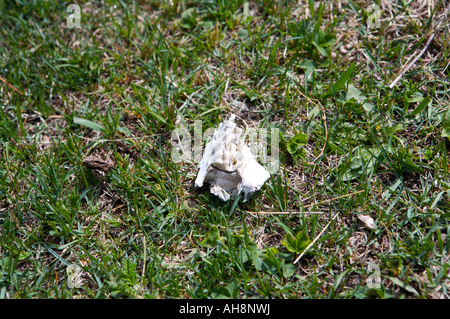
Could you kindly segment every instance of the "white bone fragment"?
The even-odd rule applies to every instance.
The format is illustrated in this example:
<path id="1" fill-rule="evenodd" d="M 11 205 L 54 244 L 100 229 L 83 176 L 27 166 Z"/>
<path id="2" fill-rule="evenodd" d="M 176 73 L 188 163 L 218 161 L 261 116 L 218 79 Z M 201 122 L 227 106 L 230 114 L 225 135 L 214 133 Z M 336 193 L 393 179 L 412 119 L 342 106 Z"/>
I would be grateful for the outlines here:
<path id="1" fill-rule="evenodd" d="M 202 187 L 205 182 L 209 183 L 211 193 L 217 196 L 224 201 L 236 196 L 242 192 L 246 198 L 261 188 L 270 175 L 268 171 L 256 161 L 252 154 L 250 149 L 244 142 L 241 137 L 243 130 L 237 127 L 235 122 L 235 115 L 232 115 L 229 120 L 222 122 L 215 131 L 212 138 L 207 144 L 202 158 L 198 166 L 199 170 L 195 183 L 196 187 Z"/>
<path id="2" fill-rule="evenodd" d="M 360 220 L 365 228 L 369 230 L 373 230 L 374 226 L 374 219 L 371 217 L 367 215 L 357 215 L 358 220 Z"/>

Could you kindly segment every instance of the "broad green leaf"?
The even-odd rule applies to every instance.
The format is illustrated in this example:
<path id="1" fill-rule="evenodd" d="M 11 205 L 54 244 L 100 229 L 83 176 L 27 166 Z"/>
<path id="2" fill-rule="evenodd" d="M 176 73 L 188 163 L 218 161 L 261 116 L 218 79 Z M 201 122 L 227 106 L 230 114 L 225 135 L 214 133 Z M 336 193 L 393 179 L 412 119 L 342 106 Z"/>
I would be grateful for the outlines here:
<path id="1" fill-rule="evenodd" d="M 334 92 L 338 92 L 344 85 L 348 80 L 352 74 L 355 68 L 355 63 L 354 61 L 340 77 L 332 86 L 332 88 L 330 87 L 327 92 L 326 91 L 325 97 L 331 96 L 333 93 Z"/>
<path id="2" fill-rule="evenodd" d="M 297 66 L 304 70 L 305 74 L 305 80 L 308 82 L 313 82 L 315 78 L 315 66 L 313 62 L 309 60 L 305 59 L 306 60 L 302 60 Z"/>
<path id="3" fill-rule="evenodd" d="M 255 267 L 255 269 L 259 271 L 262 270 L 263 260 L 264 255 L 259 251 L 257 250 L 247 250 L 247 254 L 250 259 Z"/>
<path id="4" fill-rule="evenodd" d="M 408 156 L 400 163 L 403 169 L 407 172 L 419 172 L 423 170 L 416 164 L 415 164 L 411 158 L 411 157 Z"/>
<path id="5" fill-rule="evenodd" d="M 307 247 L 310 242 L 308 235 L 304 232 L 303 231 L 299 231 L 295 236 L 295 237 L 290 233 L 286 233 L 285 237 L 281 242 L 281 244 L 285 246 L 287 250 L 288 250 L 295 253 L 301 253 Z"/>
<path id="6" fill-rule="evenodd" d="M 207 234 L 205 240 L 203 240 L 202 244 L 207 247 L 215 247 L 217 244 L 217 242 L 222 240 L 223 239 L 220 235 L 220 233 L 218 227 L 215 225 L 214 225 Z"/>
<path id="7" fill-rule="evenodd" d="M 286 278 L 288 278 L 292 276 L 295 272 L 297 270 L 297 266 L 291 263 L 287 263 L 283 265 L 283 276 Z"/>
<path id="8" fill-rule="evenodd" d="M 103 125 L 89 120 L 77 117 L 74 117 L 73 119 L 73 123 L 75 124 L 84 126 L 91 129 L 99 131 L 104 132 L 105 130 Z"/>
<path id="9" fill-rule="evenodd" d="M 379 163 L 375 160 L 381 153 L 378 149 L 374 148 L 360 148 L 358 147 L 352 155 L 351 160 L 346 162 L 343 162 L 339 165 L 339 169 L 342 181 L 348 181 L 353 179 L 358 178 L 365 173 L 365 174 L 369 175 L 373 173 Z"/>
<path id="10" fill-rule="evenodd" d="M 314 42 L 313 43 L 313 44 L 316 48 L 319 53 L 323 56 L 328 57 L 331 55 L 331 51 L 329 47 L 325 46 L 323 46 Z"/>
<path id="11" fill-rule="evenodd" d="M 230 282 L 226 287 L 220 287 L 216 289 L 211 293 L 211 297 L 214 299 L 224 299 L 237 298 L 239 293 L 239 282 L 235 279 Z"/>
<path id="12" fill-rule="evenodd" d="M 427 106 L 428 106 L 431 101 L 431 98 L 429 97 L 427 97 L 423 99 L 416 108 L 412 111 L 411 116 L 414 116 L 418 114 Z"/>
<path id="13" fill-rule="evenodd" d="M 363 103 L 367 98 L 362 92 L 361 90 L 350 84 L 349 83 L 346 95 L 346 101 L 350 101 L 353 98 L 357 101 L 361 103 Z"/>
<path id="14" fill-rule="evenodd" d="M 248 30 L 241 28 L 240 28 L 237 33 L 239 37 L 243 39 L 247 39 L 249 36 Z"/>
<path id="15" fill-rule="evenodd" d="M 181 19 L 181 25 L 183 28 L 190 29 L 196 26 L 197 24 L 197 13 L 195 8 L 189 8 L 182 12 Z"/>
<path id="16" fill-rule="evenodd" d="M 287 146 L 287 149 L 290 154 L 293 155 L 300 149 L 305 145 L 307 144 L 307 141 L 308 135 L 300 132 L 301 133 L 297 133 L 294 137 L 289 140 L 286 146 Z"/>
<path id="17" fill-rule="evenodd" d="M 389 277 L 391 276 L 387 277 L 389 279 L 395 284 L 401 287 L 409 292 L 410 292 L 418 296 L 419 294 L 416 289 L 411 286 L 408 284 L 395 277 Z"/>

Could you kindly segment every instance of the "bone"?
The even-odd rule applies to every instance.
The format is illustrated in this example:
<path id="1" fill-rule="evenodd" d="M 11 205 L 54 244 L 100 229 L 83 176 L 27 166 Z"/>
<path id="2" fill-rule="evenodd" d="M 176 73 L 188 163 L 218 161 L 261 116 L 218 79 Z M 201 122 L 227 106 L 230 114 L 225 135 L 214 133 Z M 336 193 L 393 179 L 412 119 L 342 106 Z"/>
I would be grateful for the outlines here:
<path id="1" fill-rule="evenodd" d="M 210 184 L 210 192 L 224 201 L 234 198 L 242 193 L 244 195 L 244 199 L 248 199 L 252 194 L 259 190 L 270 176 L 269 172 L 261 165 L 254 158 L 249 148 L 242 139 L 243 130 L 236 125 L 234 114 L 228 120 L 221 123 L 214 133 L 212 138 L 207 144 L 202 158 L 198 166 L 199 170 L 195 182 L 196 187 L 202 187 L 205 181 Z"/>

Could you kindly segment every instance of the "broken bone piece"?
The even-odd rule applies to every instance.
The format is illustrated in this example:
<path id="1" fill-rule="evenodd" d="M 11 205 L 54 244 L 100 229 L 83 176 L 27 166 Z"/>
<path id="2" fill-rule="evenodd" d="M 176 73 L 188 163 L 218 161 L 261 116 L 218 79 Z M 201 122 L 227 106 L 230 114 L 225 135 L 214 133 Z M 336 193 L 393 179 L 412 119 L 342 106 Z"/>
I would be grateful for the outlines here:
<path id="1" fill-rule="evenodd" d="M 211 193 L 217 196 L 224 201 L 237 196 L 242 192 L 246 198 L 261 188 L 265 182 L 270 176 L 269 172 L 255 160 L 249 147 L 244 143 L 243 136 L 243 130 L 236 125 L 234 114 L 228 120 L 221 123 L 214 133 L 211 139 L 207 144 L 202 158 L 198 166 L 199 170 L 195 183 L 196 187 L 202 187 L 205 182 L 209 183 Z"/>
<path id="2" fill-rule="evenodd" d="M 363 227 L 369 230 L 373 230 L 374 228 L 374 223 L 375 223 L 373 218 L 367 215 L 357 215 L 358 220 L 363 224 Z"/>

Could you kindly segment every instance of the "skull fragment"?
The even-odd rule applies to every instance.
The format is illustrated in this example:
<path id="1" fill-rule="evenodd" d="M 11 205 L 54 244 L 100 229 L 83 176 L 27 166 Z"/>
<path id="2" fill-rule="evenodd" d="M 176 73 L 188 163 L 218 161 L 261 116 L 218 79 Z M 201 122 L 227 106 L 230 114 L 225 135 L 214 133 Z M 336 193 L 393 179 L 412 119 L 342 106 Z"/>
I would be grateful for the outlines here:
<path id="1" fill-rule="evenodd" d="M 209 183 L 211 193 L 217 196 L 224 201 L 237 196 L 242 192 L 246 200 L 252 194 L 261 188 L 265 182 L 270 176 L 269 172 L 261 165 L 256 160 L 253 156 L 249 147 L 245 144 L 243 130 L 236 125 L 234 114 L 228 120 L 221 123 L 214 133 L 211 139 L 207 144 L 202 158 L 199 164 L 199 171 L 194 184 L 198 187 L 202 187 L 205 182 Z"/>

